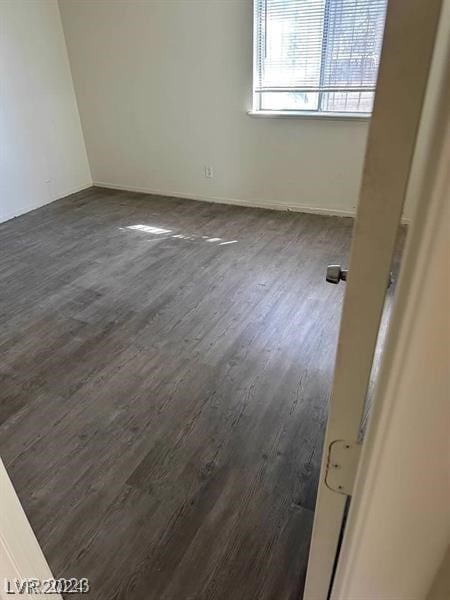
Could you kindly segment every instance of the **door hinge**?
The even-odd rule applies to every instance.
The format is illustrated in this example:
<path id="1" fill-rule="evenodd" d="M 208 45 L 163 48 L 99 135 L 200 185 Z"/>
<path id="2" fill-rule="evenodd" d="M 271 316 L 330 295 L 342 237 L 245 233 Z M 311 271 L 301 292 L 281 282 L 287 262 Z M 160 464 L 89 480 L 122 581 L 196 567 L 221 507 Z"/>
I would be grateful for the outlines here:
<path id="1" fill-rule="evenodd" d="M 351 496 L 360 454 L 361 444 L 354 441 L 336 440 L 330 444 L 325 478 L 325 482 L 328 488 L 338 493 Z"/>

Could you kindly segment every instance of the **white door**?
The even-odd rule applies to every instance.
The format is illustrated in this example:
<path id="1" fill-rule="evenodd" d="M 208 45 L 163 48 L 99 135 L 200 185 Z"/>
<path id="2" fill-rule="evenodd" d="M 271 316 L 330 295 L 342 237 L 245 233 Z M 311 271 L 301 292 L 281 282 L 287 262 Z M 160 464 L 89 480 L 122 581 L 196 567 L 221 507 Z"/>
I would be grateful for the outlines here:
<path id="1" fill-rule="evenodd" d="M 0 459 L 0 497 L 1 501 L 0 520 L 0 599 L 5 600 L 19 594 L 21 599 L 42 598 L 49 598 L 48 594 L 26 592 L 29 588 L 24 583 L 28 579 L 44 581 L 52 578 L 52 574 L 11 482 L 2 461 Z M 62 600 L 61 594 L 52 594 L 51 597 L 56 600 Z M 34 586 L 31 580 L 29 586 Z"/>
<path id="2" fill-rule="evenodd" d="M 325 600 L 329 597 L 342 533 L 344 516 L 352 491 L 352 484 L 358 464 L 360 446 L 358 439 L 389 275 L 415 147 L 441 6 L 441 0 L 390 0 L 387 11 L 385 33 L 373 114 L 370 126 L 357 217 L 354 229 L 351 254 L 337 350 L 333 388 L 330 404 L 305 590 L 303 600 Z"/>

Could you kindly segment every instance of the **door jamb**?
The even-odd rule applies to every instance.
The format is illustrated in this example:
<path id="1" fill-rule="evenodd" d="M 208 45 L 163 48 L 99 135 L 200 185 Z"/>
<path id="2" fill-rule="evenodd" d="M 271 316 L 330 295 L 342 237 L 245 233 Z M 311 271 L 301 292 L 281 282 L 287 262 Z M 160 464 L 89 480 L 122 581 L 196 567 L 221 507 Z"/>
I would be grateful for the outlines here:
<path id="1" fill-rule="evenodd" d="M 355 574 L 354 566 L 359 547 L 363 542 L 367 512 L 371 501 L 371 492 L 376 484 L 378 470 L 384 457 L 384 442 L 397 397 L 396 388 L 409 347 L 409 335 L 415 329 L 416 309 L 420 304 L 426 274 L 432 257 L 439 231 L 449 225 L 445 211 L 450 199 L 450 178 L 448 174 L 448 160 L 450 150 L 450 4 L 443 5 L 430 79 L 431 89 L 424 108 L 423 130 L 419 133 L 420 153 L 413 167 L 418 174 L 418 180 L 409 192 L 412 196 L 417 195 L 411 230 L 408 235 L 400 276 L 398 292 L 388 336 L 368 430 L 357 472 L 353 495 L 340 555 L 338 559 L 335 580 L 331 596 L 331 600 L 341 600 L 349 598 L 349 585 Z"/>
<path id="2" fill-rule="evenodd" d="M 396 239 L 408 183 L 428 78 L 441 5 L 441 0 L 396 0 L 389 3 L 374 111 L 370 126 L 357 217 L 355 222 L 348 282 L 343 307 L 332 393 L 321 470 L 305 589 L 304 600 L 324 600 L 329 596 L 347 496 L 330 491 L 325 482 L 330 445 L 336 440 L 357 442 L 364 402 L 366 394 Z M 358 282 L 358 287 L 353 287 L 353 281 Z"/>
<path id="3" fill-rule="evenodd" d="M 54 578 L 24 511 L 1 459 L 0 460 L 0 573 L 1 577 L 0 586 L 0 599 L 5 600 L 13 597 L 6 591 L 7 580 L 11 580 L 11 584 L 14 588 L 14 580 L 22 581 L 28 578 L 37 578 L 41 580 Z M 48 594 L 31 594 L 24 593 L 19 596 L 26 600 L 32 600 L 38 598 L 49 598 Z M 62 600 L 62 596 L 58 594 L 51 594 L 55 600 Z"/>

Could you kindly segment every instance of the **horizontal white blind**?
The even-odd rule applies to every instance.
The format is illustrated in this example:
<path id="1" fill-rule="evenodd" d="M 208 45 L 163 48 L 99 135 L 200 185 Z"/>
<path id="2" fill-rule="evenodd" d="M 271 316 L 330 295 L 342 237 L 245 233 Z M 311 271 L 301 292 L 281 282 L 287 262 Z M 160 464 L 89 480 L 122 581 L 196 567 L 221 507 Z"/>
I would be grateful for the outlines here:
<path id="1" fill-rule="evenodd" d="M 332 112 L 371 112 L 381 49 L 387 0 L 255 0 L 255 71 L 254 92 L 255 110 L 308 110 Z"/>

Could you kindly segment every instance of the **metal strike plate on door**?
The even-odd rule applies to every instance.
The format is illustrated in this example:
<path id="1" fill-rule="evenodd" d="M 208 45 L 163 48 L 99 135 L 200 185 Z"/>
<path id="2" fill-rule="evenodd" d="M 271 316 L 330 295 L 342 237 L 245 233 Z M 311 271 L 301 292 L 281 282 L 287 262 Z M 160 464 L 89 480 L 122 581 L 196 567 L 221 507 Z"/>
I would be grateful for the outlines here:
<path id="1" fill-rule="evenodd" d="M 325 480 L 327 487 L 333 491 L 346 495 L 352 495 L 353 486 L 359 459 L 361 446 L 360 443 L 342 440 L 336 440 L 330 444 L 327 465 Z"/>

